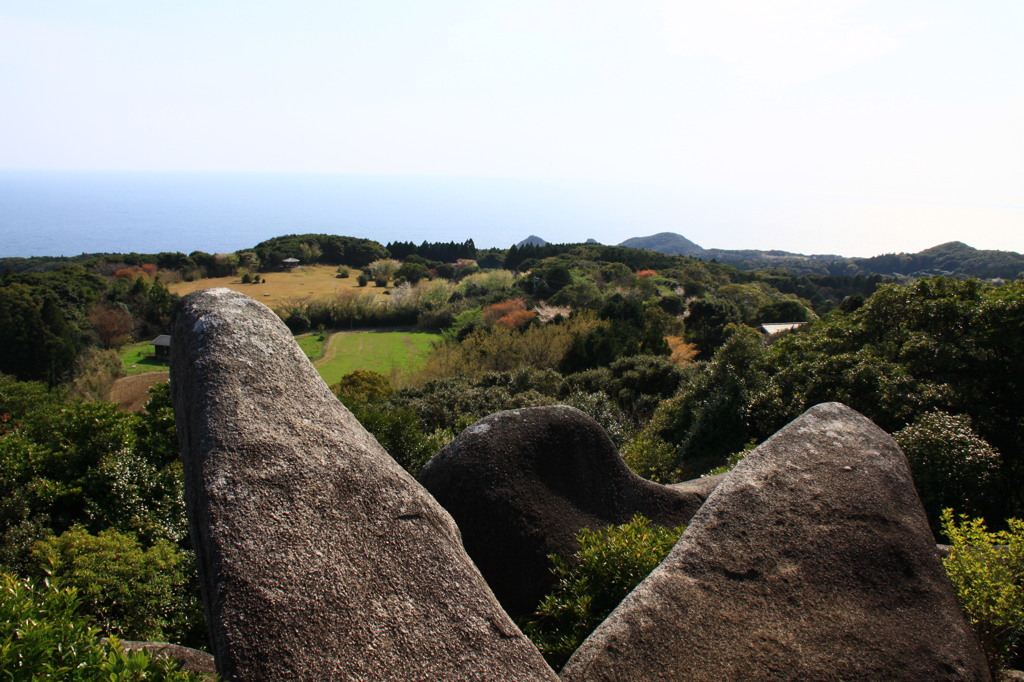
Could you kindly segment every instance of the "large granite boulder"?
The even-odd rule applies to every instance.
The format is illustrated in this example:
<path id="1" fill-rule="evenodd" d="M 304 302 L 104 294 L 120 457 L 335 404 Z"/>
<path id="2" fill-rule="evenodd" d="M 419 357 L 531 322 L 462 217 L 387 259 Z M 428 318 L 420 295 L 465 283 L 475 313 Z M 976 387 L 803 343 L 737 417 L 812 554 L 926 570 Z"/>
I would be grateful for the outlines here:
<path id="1" fill-rule="evenodd" d="M 644 480 L 627 468 L 604 429 L 585 413 L 567 406 L 547 406 L 503 411 L 477 421 L 425 465 L 419 480 L 453 516 L 461 531 L 465 547 L 507 611 L 514 617 L 530 614 L 552 584 L 548 555 L 554 553 L 568 557 L 578 549 L 576 536 L 580 529 L 625 523 L 638 513 L 663 526 L 677 526 L 688 521 L 707 497 L 706 484 L 692 489 L 678 489 Z"/>
<path id="2" fill-rule="evenodd" d="M 639 585 L 581 646 L 561 673 L 570 682 L 601 680 L 990 680 L 984 657 L 960 609 L 936 553 L 934 541 L 903 456 L 891 438 L 863 416 L 842 405 L 834 403 L 815 406 L 752 452 L 714 491 L 665 561 Z"/>
<path id="3" fill-rule="evenodd" d="M 173 335 L 172 382 L 176 420 L 185 469 L 186 497 L 213 650 L 220 675 L 235 680 L 557 680 L 536 650 L 506 615 L 463 549 L 459 532 L 451 518 L 415 480 L 399 467 L 330 392 L 279 319 L 268 308 L 246 296 L 223 288 L 193 292 L 179 302 Z"/>

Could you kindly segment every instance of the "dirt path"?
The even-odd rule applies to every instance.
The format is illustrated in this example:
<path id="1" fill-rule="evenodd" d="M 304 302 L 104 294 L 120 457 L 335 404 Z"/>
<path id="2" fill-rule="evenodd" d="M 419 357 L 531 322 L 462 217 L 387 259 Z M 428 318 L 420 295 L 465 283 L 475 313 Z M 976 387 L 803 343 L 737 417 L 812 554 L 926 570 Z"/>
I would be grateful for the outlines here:
<path id="1" fill-rule="evenodd" d="M 149 372 L 117 379 L 111 387 L 108 397 L 108 401 L 118 403 L 119 409 L 134 411 L 141 411 L 148 399 L 148 389 L 155 384 L 169 380 L 169 371 L 159 371 L 157 372 Z"/>
<path id="2" fill-rule="evenodd" d="M 336 332 L 329 335 L 322 354 L 321 357 L 312 363 L 314 367 L 318 367 L 332 360 L 335 356 L 337 352 L 336 343 L 336 339 L 343 334 L 359 333 L 357 332 Z"/>

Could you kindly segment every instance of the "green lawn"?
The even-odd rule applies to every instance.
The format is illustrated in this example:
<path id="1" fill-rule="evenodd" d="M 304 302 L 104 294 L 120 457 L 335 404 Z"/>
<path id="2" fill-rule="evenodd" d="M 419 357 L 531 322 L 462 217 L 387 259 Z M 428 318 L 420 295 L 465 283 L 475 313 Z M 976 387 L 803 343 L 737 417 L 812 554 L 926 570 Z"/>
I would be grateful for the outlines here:
<path id="1" fill-rule="evenodd" d="M 321 376 L 328 385 L 335 383 L 344 375 L 357 369 L 372 370 L 390 376 L 394 373 L 405 373 L 419 368 L 424 362 L 433 342 L 439 339 L 441 335 L 423 332 L 346 332 L 332 335 L 321 360 L 314 363 Z"/>
<path id="2" fill-rule="evenodd" d="M 312 361 L 318 360 L 323 356 L 327 339 L 327 335 L 322 335 L 318 332 L 308 332 L 295 337 L 298 344 L 308 358 Z"/>
<path id="3" fill-rule="evenodd" d="M 156 371 L 166 371 L 168 367 L 168 362 L 154 358 L 154 348 L 148 340 L 134 343 L 120 347 L 119 353 L 127 376 Z"/>
<path id="4" fill-rule="evenodd" d="M 423 332 L 349 332 L 329 334 L 325 340 L 321 338 L 318 331 L 297 336 L 296 341 L 327 383 L 333 384 L 346 374 L 357 369 L 364 369 L 377 371 L 390 377 L 394 373 L 405 373 L 419 368 L 423 363 L 434 341 L 440 339 L 440 335 Z M 168 370 L 168 363 L 153 357 L 153 348 L 148 341 L 124 345 L 119 351 L 126 374 L 130 376 L 147 372 Z"/>

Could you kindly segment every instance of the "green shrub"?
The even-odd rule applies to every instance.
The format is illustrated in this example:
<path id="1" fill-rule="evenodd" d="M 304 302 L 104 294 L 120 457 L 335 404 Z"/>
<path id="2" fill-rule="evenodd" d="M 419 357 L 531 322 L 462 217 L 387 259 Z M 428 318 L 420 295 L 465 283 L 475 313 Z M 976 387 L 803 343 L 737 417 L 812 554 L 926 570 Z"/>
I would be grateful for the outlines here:
<path id="1" fill-rule="evenodd" d="M 104 633 L 126 639 L 196 644 L 202 642 L 203 612 L 188 573 L 192 569 L 189 557 L 167 540 L 158 540 L 149 548 L 142 547 L 134 536 L 107 529 L 93 536 L 81 527 L 75 527 L 60 535 L 38 542 L 32 550 L 39 572 L 49 574 L 56 586 L 76 589 L 83 611 Z"/>
<path id="2" fill-rule="evenodd" d="M 577 537 L 581 547 L 570 561 L 553 554 L 549 557 L 557 582 L 552 591 L 542 600 L 533 619 L 526 623 L 524 630 L 554 669 L 559 670 L 587 636 L 603 621 L 627 594 L 659 565 L 674 545 L 685 527 L 670 529 L 654 525 L 638 514 L 628 524 L 607 527 L 599 530 L 582 529 Z"/>
<path id="3" fill-rule="evenodd" d="M 309 330 L 311 325 L 311 321 L 309 317 L 305 312 L 299 311 L 294 311 L 284 319 L 285 324 L 293 334 L 300 334 Z"/>
<path id="4" fill-rule="evenodd" d="M 965 515 L 954 516 L 951 509 L 945 509 L 941 514 L 942 528 L 951 545 L 949 553 L 943 561 L 947 573 L 956 590 L 962 606 L 971 620 L 993 668 L 1017 667 L 1024 662 L 1024 656 L 1019 648 L 1024 634 L 1024 519 L 1007 519 L 1008 530 L 989 532 L 981 518 L 970 519 Z"/>
<path id="5" fill-rule="evenodd" d="M 982 515 L 994 505 L 990 498 L 999 476 L 1001 461 L 999 454 L 971 428 L 971 419 L 965 415 L 953 415 L 940 411 L 931 411 L 920 416 L 910 425 L 892 435 L 904 452 L 912 471 L 916 487 L 933 529 L 938 530 L 940 516 L 943 509 L 950 507 L 958 512 L 974 516 Z"/>
<path id="6" fill-rule="evenodd" d="M 358 403 L 351 406 L 354 415 L 366 430 L 370 432 L 387 453 L 400 465 L 413 476 L 417 476 L 425 463 L 455 437 L 456 433 L 450 429 L 439 428 L 427 434 L 421 427 L 420 422 L 415 412 L 407 408 L 395 407 L 381 403 Z"/>
<path id="7" fill-rule="evenodd" d="M 146 413 L 136 414 L 118 410 L 114 404 L 75 402 L 52 405 L 42 400 L 39 411 L 22 413 L 16 422 L 7 422 L 11 432 L 0 433 L 0 562 L 5 569 L 24 574 L 32 543 L 50 534 L 59 534 L 78 524 L 94 533 L 109 527 L 134 534 L 146 545 L 159 538 L 180 543 L 187 533 L 183 496 L 181 467 L 167 384 L 154 389 Z"/>
<path id="8" fill-rule="evenodd" d="M 43 679 L 114 682 L 147 680 L 177 682 L 206 680 L 202 675 L 180 671 L 175 661 L 165 658 L 153 658 L 146 651 L 126 652 L 120 648 L 116 639 L 101 641 L 99 631 L 76 613 L 79 602 L 75 589 L 58 589 L 48 581 L 38 588 L 12 575 L 0 573 L 0 669 L 5 680 Z"/>
<path id="9" fill-rule="evenodd" d="M 701 477 L 718 475 L 730 472 L 751 452 L 759 445 L 757 439 L 752 439 L 740 450 L 729 455 L 728 456 L 725 464 L 709 471 Z"/>
<path id="10" fill-rule="evenodd" d="M 681 479 L 682 474 L 680 470 L 673 468 L 673 463 L 676 455 L 674 447 L 656 435 L 641 431 L 622 448 L 622 457 L 626 464 L 637 474 L 646 479 L 665 484 L 675 482 Z"/>
<path id="11" fill-rule="evenodd" d="M 368 370 L 356 370 L 345 375 L 336 383 L 329 388 L 349 407 L 355 404 L 384 399 L 390 395 L 394 390 L 388 377 L 379 372 Z"/>

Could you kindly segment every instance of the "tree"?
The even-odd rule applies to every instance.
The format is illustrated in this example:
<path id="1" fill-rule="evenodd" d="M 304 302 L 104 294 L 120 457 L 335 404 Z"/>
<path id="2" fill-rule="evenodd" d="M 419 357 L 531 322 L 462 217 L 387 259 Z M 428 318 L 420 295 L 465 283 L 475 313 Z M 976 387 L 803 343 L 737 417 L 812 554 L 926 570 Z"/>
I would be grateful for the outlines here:
<path id="1" fill-rule="evenodd" d="M 761 434 L 754 433 L 747 415 L 747 405 L 762 391 L 767 378 L 763 368 L 764 347 L 757 332 L 743 325 L 731 325 L 724 330 L 727 340 L 709 362 L 694 366 L 690 372 L 684 372 L 680 388 L 675 395 L 659 404 L 646 432 L 676 446 L 676 458 L 671 468 L 683 470 L 684 478 L 694 478 L 723 463 L 728 455 L 741 449 L 752 438 Z"/>
<path id="2" fill-rule="evenodd" d="M 81 346 L 81 335 L 68 324 L 53 294 L 18 283 L 0 287 L 0 347 L 3 351 L 0 355 L 0 372 L 4 372 L 26 380 L 43 380 L 52 385 L 62 382 L 72 375 L 75 359 Z"/>
<path id="3" fill-rule="evenodd" d="M 809 318 L 808 310 L 796 300 L 782 300 L 761 307 L 757 314 L 759 321 L 763 323 L 804 322 Z"/>
<path id="4" fill-rule="evenodd" d="M 401 266 L 397 260 L 391 259 L 380 259 L 369 263 L 364 270 L 369 273 L 370 277 L 379 283 L 390 281 Z"/>
<path id="5" fill-rule="evenodd" d="M 133 322 L 132 316 L 125 306 L 119 306 L 103 304 L 98 304 L 89 312 L 89 319 L 102 345 L 106 348 L 118 348 L 132 340 Z"/>
<path id="6" fill-rule="evenodd" d="M 312 264 L 318 263 L 323 253 L 319 243 L 314 241 L 300 243 L 298 249 L 298 257 L 303 263 Z"/>
<path id="7" fill-rule="evenodd" d="M 259 256 L 253 251 L 244 251 L 239 253 L 238 252 L 239 266 L 252 274 L 258 272 L 261 267 L 261 262 Z"/>
<path id="8" fill-rule="evenodd" d="M 411 284 L 415 284 L 428 276 L 428 269 L 424 265 L 410 262 L 403 263 L 395 272 L 394 275 L 397 278 L 403 278 Z"/>
<path id="9" fill-rule="evenodd" d="M 725 300 L 698 299 L 691 302 L 688 307 L 688 314 L 686 318 L 686 335 L 689 341 L 696 344 L 704 356 L 709 356 L 725 342 L 726 337 L 725 330 L 728 325 L 742 322 L 742 314 L 733 302 Z"/>
<path id="10" fill-rule="evenodd" d="M 235 274 L 239 266 L 239 259 L 237 254 L 233 253 L 219 253 L 214 255 L 214 262 L 212 276 L 219 277 L 231 276 Z"/>
<path id="11" fill-rule="evenodd" d="M 336 383 L 331 386 L 331 390 L 349 406 L 359 403 L 383 399 L 390 395 L 394 390 L 389 379 L 379 372 L 367 370 L 356 370 L 345 375 Z"/>
<path id="12" fill-rule="evenodd" d="M 939 531 L 941 510 L 951 507 L 959 513 L 974 516 L 991 513 L 995 504 L 990 497 L 1000 473 L 1001 463 L 999 454 L 972 430 L 969 417 L 962 415 L 953 415 L 937 410 L 920 415 L 912 424 L 892 435 L 905 454 L 914 476 L 915 485 L 934 531 Z"/>

